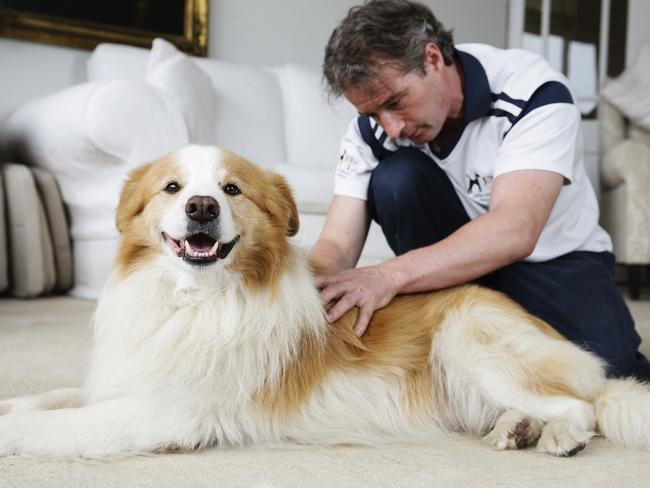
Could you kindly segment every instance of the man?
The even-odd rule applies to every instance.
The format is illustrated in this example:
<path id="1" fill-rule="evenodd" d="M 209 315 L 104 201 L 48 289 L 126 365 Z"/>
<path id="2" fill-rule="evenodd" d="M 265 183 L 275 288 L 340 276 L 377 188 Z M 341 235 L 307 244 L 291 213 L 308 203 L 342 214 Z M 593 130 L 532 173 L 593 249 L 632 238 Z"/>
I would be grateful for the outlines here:
<path id="1" fill-rule="evenodd" d="M 610 237 L 598 224 L 598 204 L 583 165 L 579 114 L 564 78 L 537 55 L 519 50 L 502 50 L 476 43 L 454 47 L 452 37 L 425 6 L 404 0 L 374 0 L 352 9 L 332 34 L 325 51 L 324 75 L 332 95 L 344 95 L 359 111 L 342 142 L 334 197 L 321 234 L 310 255 L 324 272 L 317 278 L 323 301 L 339 300 L 327 315 L 331 322 L 356 305 L 360 309 L 354 332 L 362 336 L 374 311 L 387 305 L 396 294 L 435 290 L 472 281 L 500 290 L 556 328 L 562 335 L 606 358 L 612 375 L 630 375 L 650 379 L 650 363 L 637 351 L 640 340 L 626 305 L 613 283 L 613 257 Z M 377 220 L 397 257 L 375 266 L 354 269 L 366 238 L 370 219 Z"/>

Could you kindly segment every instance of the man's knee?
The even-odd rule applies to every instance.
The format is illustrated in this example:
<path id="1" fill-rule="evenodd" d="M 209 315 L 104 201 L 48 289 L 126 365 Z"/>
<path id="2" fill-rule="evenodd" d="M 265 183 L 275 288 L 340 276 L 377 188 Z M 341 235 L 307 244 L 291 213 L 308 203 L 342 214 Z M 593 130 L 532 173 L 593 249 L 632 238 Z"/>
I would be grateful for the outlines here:
<path id="1" fill-rule="evenodd" d="M 402 201 L 407 196 L 416 192 L 419 187 L 427 186 L 429 178 L 425 177 L 427 172 L 431 170 L 431 166 L 435 163 L 419 150 L 412 148 L 404 148 L 382 160 L 378 166 L 373 170 L 369 188 L 369 197 L 385 198 L 391 194 L 396 201 Z"/>

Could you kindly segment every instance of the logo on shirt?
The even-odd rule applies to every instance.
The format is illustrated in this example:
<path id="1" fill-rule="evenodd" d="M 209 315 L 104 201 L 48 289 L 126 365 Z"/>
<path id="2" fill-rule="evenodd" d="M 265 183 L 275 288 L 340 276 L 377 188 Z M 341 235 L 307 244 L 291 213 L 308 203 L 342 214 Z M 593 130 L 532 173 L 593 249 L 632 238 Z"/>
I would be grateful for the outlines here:
<path id="1" fill-rule="evenodd" d="M 493 180 L 493 176 L 482 176 L 475 172 L 471 174 L 466 174 L 465 176 L 467 193 L 472 199 L 485 206 L 489 206 Z"/>
<path id="2" fill-rule="evenodd" d="M 337 175 L 345 177 L 357 173 L 360 162 L 355 158 L 348 152 L 345 149 L 339 158 L 339 163 L 337 167 Z"/>

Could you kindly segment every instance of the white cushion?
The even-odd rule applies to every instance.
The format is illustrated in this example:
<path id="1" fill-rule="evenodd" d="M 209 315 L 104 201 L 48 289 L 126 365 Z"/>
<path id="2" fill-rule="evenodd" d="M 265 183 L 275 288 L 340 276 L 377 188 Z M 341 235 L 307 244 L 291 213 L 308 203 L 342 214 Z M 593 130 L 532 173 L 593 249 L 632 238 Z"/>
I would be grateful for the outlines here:
<path id="1" fill-rule="evenodd" d="M 276 73 L 271 69 L 241 65 L 208 58 L 190 57 L 191 61 L 210 77 L 212 87 L 215 91 L 215 119 L 208 143 L 229 149 L 260 165 L 268 167 L 279 162 L 286 162 L 282 96 Z M 106 43 L 98 46 L 90 57 L 87 68 L 89 80 L 108 80 L 116 78 L 145 79 L 148 75 L 147 64 L 149 57 L 149 50 Z"/>
<path id="2" fill-rule="evenodd" d="M 230 150 L 260 165 L 268 167 L 277 162 L 286 162 L 282 99 L 280 89 L 275 75 L 270 69 L 239 65 L 213 59 L 198 59 L 194 61 L 211 77 L 213 86 L 217 94 L 216 119 L 213 144 Z"/>
<path id="3" fill-rule="evenodd" d="M 189 57 L 181 52 L 171 43 L 163 39 L 154 39 L 148 63 L 146 81 L 167 94 L 183 116 L 188 130 L 190 142 L 206 145 L 211 144 L 214 138 L 216 107 L 216 94 L 212 86 L 210 78 L 205 72 L 195 65 Z"/>
<path id="4" fill-rule="evenodd" d="M 340 142 L 351 121 L 357 114 L 356 109 L 343 98 L 329 102 L 322 88 L 318 70 L 302 66 L 290 64 L 276 69 L 281 88 L 285 125 L 287 163 L 302 166 L 329 167 L 333 178 L 334 171 L 339 155 Z"/>
<path id="5" fill-rule="evenodd" d="M 120 44 L 106 43 L 102 43 L 97 46 L 91 54 L 86 64 L 87 81 L 105 81 L 119 79 L 144 80 L 147 73 L 147 62 L 149 57 L 150 51 L 147 49 Z"/>

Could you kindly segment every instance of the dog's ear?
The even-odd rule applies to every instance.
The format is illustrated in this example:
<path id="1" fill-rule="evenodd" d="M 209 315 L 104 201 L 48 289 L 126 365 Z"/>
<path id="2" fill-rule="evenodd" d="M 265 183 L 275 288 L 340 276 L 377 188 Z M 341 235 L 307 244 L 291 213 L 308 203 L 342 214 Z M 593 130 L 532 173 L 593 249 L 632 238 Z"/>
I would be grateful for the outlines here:
<path id="1" fill-rule="evenodd" d="M 274 204 L 275 208 L 268 207 L 270 211 L 275 214 L 281 214 L 286 220 L 287 230 L 286 235 L 290 237 L 296 235 L 299 229 L 299 220 L 298 211 L 292 191 L 286 180 L 282 176 L 273 173 L 271 176 L 271 180 L 273 185 L 277 191 L 279 201 Z"/>
<path id="2" fill-rule="evenodd" d="M 119 232 L 123 232 L 128 221 L 143 211 L 146 204 L 146 190 L 145 186 L 140 184 L 145 175 L 151 166 L 151 163 L 137 167 L 130 171 L 127 179 L 122 189 L 116 213 L 116 226 Z"/>

